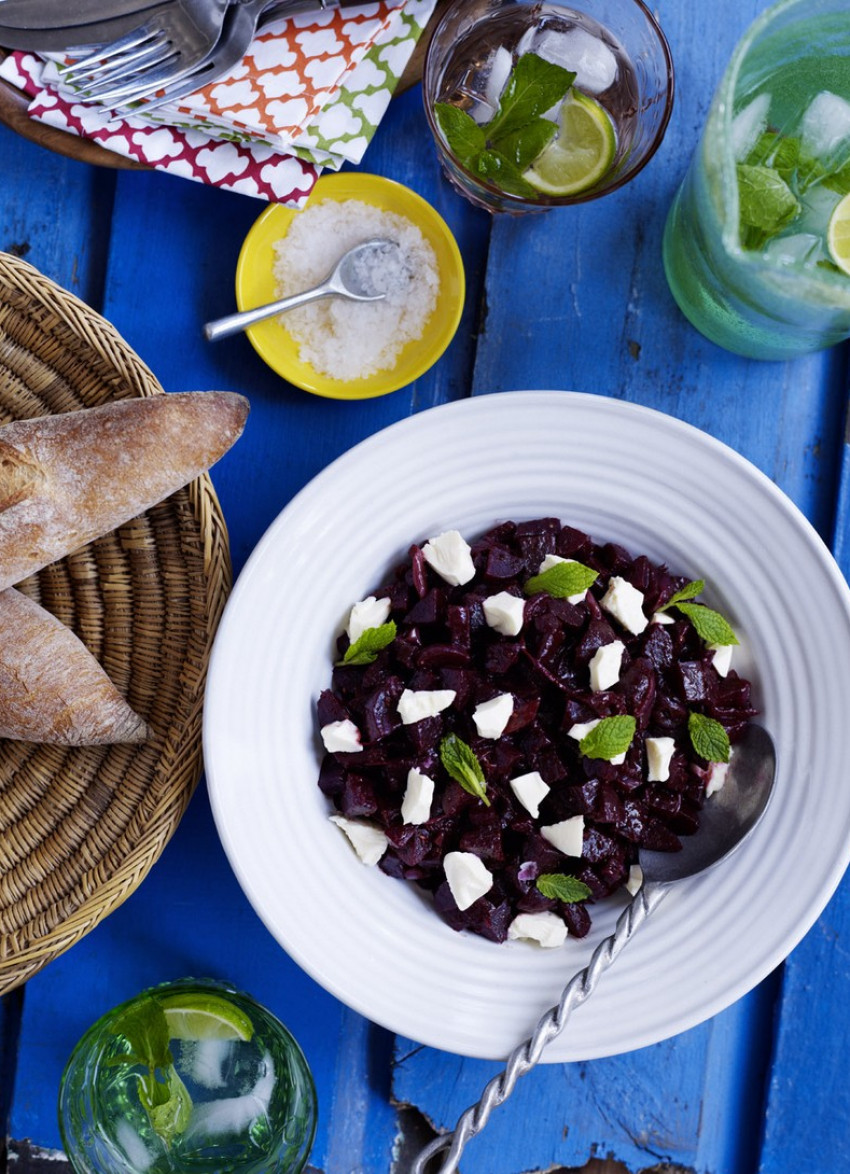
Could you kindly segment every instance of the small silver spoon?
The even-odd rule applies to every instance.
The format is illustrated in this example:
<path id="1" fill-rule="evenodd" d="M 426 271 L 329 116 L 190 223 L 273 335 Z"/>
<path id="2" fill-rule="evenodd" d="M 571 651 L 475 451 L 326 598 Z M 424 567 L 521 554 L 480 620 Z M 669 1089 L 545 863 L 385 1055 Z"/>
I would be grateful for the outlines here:
<path id="1" fill-rule="evenodd" d="M 764 813 L 774 784 L 776 761 L 774 744 L 767 730 L 752 724 L 734 747 L 724 784 L 702 807 L 698 832 L 682 838 L 681 852 L 639 851 L 639 863 L 643 873 L 643 884 L 618 920 L 614 933 L 597 946 L 586 968 L 573 977 L 563 991 L 559 1003 L 540 1018 L 532 1036 L 512 1052 L 503 1070 L 487 1084 L 480 1100 L 461 1115 L 453 1131 L 439 1136 L 423 1149 L 411 1167 L 410 1174 L 425 1174 L 430 1159 L 442 1151 L 448 1151 L 432 1174 L 455 1174 L 465 1144 L 484 1127 L 492 1111 L 510 1095 L 518 1079 L 537 1064 L 545 1047 L 562 1032 L 572 1011 L 589 997 L 602 975 L 675 882 L 693 876 L 724 860 L 749 835 Z"/>
<path id="2" fill-rule="evenodd" d="M 250 310 L 234 313 L 208 323 L 203 328 L 205 336 L 209 341 L 215 341 L 241 331 L 257 322 L 319 299 L 330 296 L 339 296 L 359 302 L 369 302 L 383 300 L 387 294 L 375 290 L 374 286 L 369 285 L 363 269 L 363 263 L 370 253 L 385 254 L 400 247 L 395 241 L 381 238 L 374 238 L 354 246 L 344 253 L 327 277 L 318 285 L 311 289 Z"/>

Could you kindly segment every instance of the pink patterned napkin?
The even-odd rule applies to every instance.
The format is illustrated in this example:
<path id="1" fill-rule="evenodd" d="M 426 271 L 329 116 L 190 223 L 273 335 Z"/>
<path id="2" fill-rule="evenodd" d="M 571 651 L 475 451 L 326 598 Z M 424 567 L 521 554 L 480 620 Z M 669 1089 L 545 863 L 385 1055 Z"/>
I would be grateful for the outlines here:
<path id="1" fill-rule="evenodd" d="M 354 70 L 386 31 L 405 0 L 380 0 L 359 7 L 304 14 L 269 24 L 254 40 L 242 61 L 226 76 L 188 97 L 145 114 L 117 117 L 95 105 L 82 103 L 61 83 L 62 64 L 16 50 L 0 64 L 0 76 L 31 97 L 28 113 L 34 119 L 100 143 L 105 148 L 173 174 L 294 207 L 303 207 L 322 168 L 295 155 L 289 148 L 350 79 Z"/>

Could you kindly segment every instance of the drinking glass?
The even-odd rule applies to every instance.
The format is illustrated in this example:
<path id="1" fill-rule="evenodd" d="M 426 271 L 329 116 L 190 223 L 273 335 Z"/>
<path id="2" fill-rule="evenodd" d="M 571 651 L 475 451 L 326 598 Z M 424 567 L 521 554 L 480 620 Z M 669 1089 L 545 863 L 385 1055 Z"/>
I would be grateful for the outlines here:
<path id="1" fill-rule="evenodd" d="M 850 277 L 831 261 L 828 246 L 828 222 L 843 193 L 850 191 L 850 23 L 846 0 L 780 0 L 753 23 L 738 45 L 712 102 L 703 135 L 667 218 L 663 248 L 665 270 L 672 293 L 690 322 L 712 341 L 733 352 L 759 359 L 784 359 L 832 345 L 850 336 Z"/>
<path id="2" fill-rule="evenodd" d="M 494 0 L 455 0 L 437 25 L 427 50 L 423 75 L 423 95 L 426 115 L 446 177 L 465 198 L 490 212 L 527 213 L 599 198 L 628 182 L 645 166 L 662 141 L 672 109 L 674 90 L 673 63 L 664 33 L 642 0 Z M 448 143 L 435 114 L 435 103 L 451 103 L 480 121 L 498 108 L 499 91 L 507 76 L 502 62 L 514 63 L 528 51 L 577 73 L 574 88 L 604 108 L 614 129 L 615 147 L 609 167 L 586 188 L 566 196 L 536 192 L 520 195 L 505 190 L 475 166 L 463 162 Z"/>
<path id="3" fill-rule="evenodd" d="M 59 1122 L 64 1148 L 76 1174 L 299 1174 L 307 1161 L 316 1127 L 316 1094 L 308 1064 L 296 1041 L 279 1020 L 249 996 L 221 981 L 185 979 L 154 987 L 110 1010 L 83 1035 L 71 1054 L 62 1077 L 59 1098 Z"/>

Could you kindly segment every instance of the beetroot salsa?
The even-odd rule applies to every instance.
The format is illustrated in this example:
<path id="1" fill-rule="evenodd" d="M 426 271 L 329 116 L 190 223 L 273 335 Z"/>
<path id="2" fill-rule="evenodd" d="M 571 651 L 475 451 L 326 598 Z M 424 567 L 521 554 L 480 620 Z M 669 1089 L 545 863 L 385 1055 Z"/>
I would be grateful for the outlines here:
<path id="1" fill-rule="evenodd" d="M 592 903 L 639 881 L 638 849 L 676 851 L 696 828 L 706 795 L 721 785 L 731 749 L 753 715 L 749 685 L 729 664 L 736 637 L 724 616 L 698 601 L 704 585 L 549 518 L 499 524 L 469 545 L 455 530 L 414 546 L 387 583 L 351 608 L 330 685 L 318 699 L 318 722 L 325 749 L 318 784 L 336 809 L 332 815 L 364 862 L 430 891 L 437 913 L 455 930 L 467 929 L 494 941 L 521 937 L 549 947 L 588 933 Z"/>

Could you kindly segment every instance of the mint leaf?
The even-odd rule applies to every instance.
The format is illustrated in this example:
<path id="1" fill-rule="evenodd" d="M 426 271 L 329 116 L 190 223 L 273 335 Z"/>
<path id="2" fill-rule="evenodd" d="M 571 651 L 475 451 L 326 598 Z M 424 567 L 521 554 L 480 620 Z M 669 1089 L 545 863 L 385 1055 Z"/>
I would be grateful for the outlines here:
<path id="1" fill-rule="evenodd" d="M 493 140 L 493 147 L 516 167 L 520 173 L 526 171 L 555 135 L 557 131 L 556 124 L 547 119 L 539 118 L 522 127 Z"/>
<path id="2" fill-rule="evenodd" d="M 544 897 L 561 901 L 565 903 L 575 903 L 587 899 L 591 894 L 590 888 L 575 877 L 565 874 L 541 874 L 536 881 L 536 887 Z"/>
<path id="3" fill-rule="evenodd" d="M 761 165 L 777 171 L 786 184 L 801 192 L 823 177 L 824 169 L 820 161 L 805 151 L 799 138 L 783 135 L 775 131 L 766 131 L 759 137 L 746 160 L 747 165 Z"/>
<path id="4" fill-rule="evenodd" d="M 166 1071 L 166 1083 L 160 1087 L 164 1088 L 167 1098 L 154 1106 L 146 1106 L 153 1129 L 168 1148 L 176 1135 L 182 1134 L 188 1125 L 192 1109 L 191 1097 L 184 1083 L 175 1069 L 172 1067 Z"/>
<path id="5" fill-rule="evenodd" d="M 609 760 L 627 751 L 632 741 L 636 728 L 636 718 L 630 715 L 616 715 L 603 719 L 580 740 L 579 747 L 580 753 L 588 758 Z"/>
<path id="6" fill-rule="evenodd" d="M 486 781 L 480 762 L 470 747 L 453 732 L 442 739 L 439 752 L 442 764 L 449 775 L 467 792 L 479 798 L 489 807 L 490 802 L 486 795 Z"/>
<path id="7" fill-rule="evenodd" d="M 355 642 L 349 646 L 339 664 L 358 666 L 371 664 L 376 660 L 379 652 L 390 644 L 395 639 L 397 631 L 395 621 L 389 621 L 378 626 L 365 629 Z"/>
<path id="8" fill-rule="evenodd" d="M 716 645 L 737 645 L 739 642 L 731 626 L 720 613 L 701 604 L 684 602 L 676 605 L 680 611 L 684 613 L 692 623 L 698 634 L 707 644 Z"/>
<path id="9" fill-rule="evenodd" d="M 825 176 L 822 181 L 824 187 L 843 196 L 850 193 L 850 160 L 845 165 L 838 170 Z"/>
<path id="10" fill-rule="evenodd" d="M 166 1017 L 160 1003 L 154 997 L 139 1001 L 120 1015 L 111 1026 L 111 1033 L 125 1037 L 131 1051 L 110 1059 L 109 1065 L 139 1065 L 148 1071 L 138 1079 L 139 1100 L 151 1117 L 156 1109 L 168 1103 L 172 1094 L 169 1083 L 157 1079 L 156 1072 L 161 1069 L 166 1072 L 168 1080 L 173 1069 L 173 1057 L 169 1047 L 169 1035 Z"/>
<path id="11" fill-rule="evenodd" d="M 586 565 L 576 561 L 556 563 L 544 572 L 530 577 L 523 586 L 524 593 L 530 595 L 545 592 L 556 598 L 564 598 L 586 591 L 597 579 L 598 573 Z"/>
<path id="12" fill-rule="evenodd" d="M 760 165 L 737 164 L 737 173 L 739 198 L 740 232 L 742 243 L 746 248 L 760 248 L 766 240 L 775 235 L 799 213 L 800 205 L 786 182 L 776 170 Z"/>
<path id="13" fill-rule="evenodd" d="M 498 114 L 484 127 L 489 143 L 523 127 L 551 108 L 565 96 L 575 79 L 575 73 L 547 61 L 533 53 L 526 53 L 519 58 L 510 75 L 502 94 Z"/>
<path id="14" fill-rule="evenodd" d="M 730 754 L 730 744 L 727 732 L 720 722 L 701 713 L 693 712 L 688 717 L 688 730 L 693 747 L 698 755 L 708 761 L 717 762 L 728 762 Z"/>
<path id="15" fill-rule="evenodd" d="M 533 196 L 537 194 L 534 188 L 523 178 L 519 169 L 508 157 L 493 149 L 488 148 L 481 152 L 475 159 L 471 168 L 484 178 L 492 181 L 504 191 L 521 196 Z"/>
<path id="16" fill-rule="evenodd" d="M 451 151 L 463 163 L 467 165 L 485 148 L 486 142 L 484 132 L 468 113 L 453 105 L 445 103 L 435 103 L 434 110 L 435 116 Z"/>
<path id="17" fill-rule="evenodd" d="M 153 996 L 138 1001 L 119 1016 L 110 1027 L 112 1034 L 124 1036 L 130 1047 L 130 1052 L 114 1059 L 113 1063 L 133 1063 L 142 1065 L 151 1069 L 170 1066 L 174 1061 L 169 1047 L 169 1031 L 164 1011 L 160 1003 Z"/>
<path id="18" fill-rule="evenodd" d="M 688 583 L 682 588 L 674 593 L 667 602 L 659 606 L 657 610 L 662 611 L 677 605 L 681 601 L 692 599 L 702 593 L 705 588 L 705 584 L 704 580 L 700 579 Z"/>

